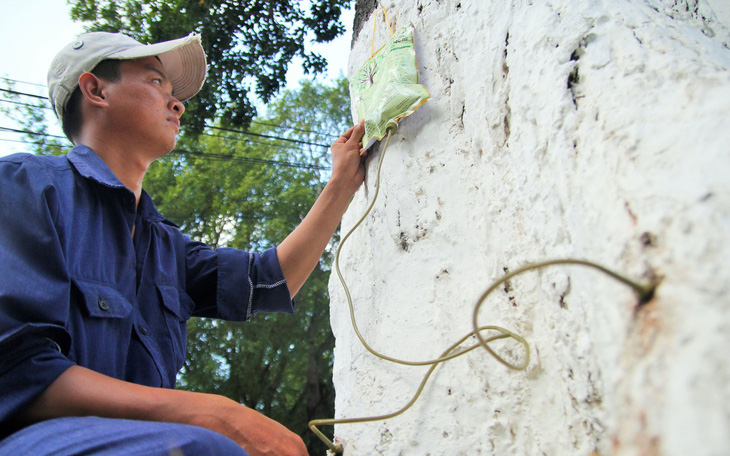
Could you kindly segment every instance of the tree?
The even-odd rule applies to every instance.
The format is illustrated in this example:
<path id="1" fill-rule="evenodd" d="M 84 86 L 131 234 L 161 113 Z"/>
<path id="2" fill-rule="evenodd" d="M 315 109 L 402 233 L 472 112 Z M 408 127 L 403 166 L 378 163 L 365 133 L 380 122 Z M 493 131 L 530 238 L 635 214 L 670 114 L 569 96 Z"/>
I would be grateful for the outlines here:
<path id="1" fill-rule="evenodd" d="M 223 120 L 224 125 L 236 127 L 247 126 L 256 113 L 251 95 L 266 103 L 283 87 L 288 66 L 294 57 L 301 57 L 305 72 L 317 74 L 326 68 L 326 62 L 322 56 L 306 49 L 305 42 L 310 39 L 316 42 L 328 42 L 343 33 L 344 27 L 339 20 L 342 8 L 351 6 L 351 0 L 320 0 L 305 8 L 302 1 L 292 0 L 122 0 L 69 0 L 72 19 L 90 23 L 88 29 L 125 32 L 143 42 L 154 42 L 177 38 L 194 31 L 202 34 L 204 47 L 209 63 L 208 82 L 197 97 L 188 103 L 187 128 L 195 132 L 201 132 L 206 121 L 217 117 Z"/>

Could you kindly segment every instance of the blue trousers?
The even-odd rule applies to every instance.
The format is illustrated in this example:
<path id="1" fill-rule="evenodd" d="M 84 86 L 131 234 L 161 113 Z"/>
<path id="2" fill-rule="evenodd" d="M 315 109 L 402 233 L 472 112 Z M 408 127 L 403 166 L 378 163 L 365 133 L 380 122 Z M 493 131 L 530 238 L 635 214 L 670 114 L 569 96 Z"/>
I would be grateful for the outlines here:
<path id="1" fill-rule="evenodd" d="M 248 456 L 248 454 L 232 440 L 218 433 L 199 427 L 180 424 L 151 422 L 93 417 L 65 417 L 37 423 L 21 430 L 0 441 L 0 455 L 17 456 L 29 455 L 36 456 L 78 456 L 83 455 L 106 456 L 198 456 Z"/>

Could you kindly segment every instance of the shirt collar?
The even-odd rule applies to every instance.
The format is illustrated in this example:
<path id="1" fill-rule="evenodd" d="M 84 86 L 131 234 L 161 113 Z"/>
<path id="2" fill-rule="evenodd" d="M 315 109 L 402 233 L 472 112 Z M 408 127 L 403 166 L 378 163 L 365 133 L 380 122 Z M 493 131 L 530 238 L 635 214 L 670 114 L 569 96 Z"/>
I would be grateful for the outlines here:
<path id="1" fill-rule="evenodd" d="M 91 149 L 84 145 L 76 145 L 67 155 L 68 160 L 74 166 L 81 176 L 95 181 L 108 187 L 117 188 L 126 188 L 111 170 L 105 162 Z"/>
<path id="2" fill-rule="evenodd" d="M 67 154 L 67 158 L 82 177 L 95 181 L 105 186 L 112 188 L 120 188 L 132 194 L 131 190 L 126 188 L 103 160 L 90 148 L 84 145 L 77 145 Z M 156 208 L 149 194 L 143 189 L 141 195 L 138 210 L 143 217 L 155 222 L 162 221 L 177 226 L 162 216 Z"/>
<path id="3" fill-rule="evenodd" d="M 152 199 L 148 193 L 143 189 L 142 190 L 138 207 L 138 212 L 145 218 L 153 222 L 163 222 L 177 227 L 177 225 L 167 219 L 162 215 L 159 212 L 156 208 Z"/>

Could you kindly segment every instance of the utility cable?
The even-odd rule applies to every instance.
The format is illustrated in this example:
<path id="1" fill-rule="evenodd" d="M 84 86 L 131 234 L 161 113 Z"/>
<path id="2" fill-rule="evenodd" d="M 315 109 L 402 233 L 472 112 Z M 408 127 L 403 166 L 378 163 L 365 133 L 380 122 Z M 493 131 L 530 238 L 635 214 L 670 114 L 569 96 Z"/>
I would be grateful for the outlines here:
<path id="1" fill-rule="evenodd" d="M 269 159 L 265 159 L 227 154 L 211 153 L 179 149 L 174 149 L 170 152 L 180 155 L 187 156 L 195 156 L 203 159 L 231 161 L 245 162 L 254 163 L 272 166 L 280 166 L 292 168 L 326 171 L 332 169 L 329 167 L 311 164 L 298 163 Z M 65 136 L 54 135 L 47 133 L 32 132 L 6 127 L 0 126 L 0 131 L 25 134 L 29 135 L 65 139 Z M 30 141 L 15 141 L 30 144 L 38 144 Z M 57 147 L 56 145 L 45 145 Z"/>
<path id="2" fill-rule="evenodd" d="M 19 80 L 7 77 L 3 77 L 1 78 L 9 82 L 19 83 L 22 84 L 35 86 L 43 88 L 47 88 L 47 85 L 43 84 L 24 81 Z"/>
<path id="3" fill-rule="evenodd" d="M 173 149 L 172 152 L 180 155 L 200 157 L 204 159 L 234 161 L 255 163 L 273 166 L 281 166 L 293 168 L 323 171 L 330 170 L 331 168 L 317 165 L 297 163 L 275 160 L 233 155 L 229 154 L 223 154 L 177 149 Z"/>
<path id="4" fill-rule="evenodd" d="M 643 285 L 633 281 L 617 273 L 590 261 L 569 258 L 552 260 L 526 265 L 505 275 L 490 285 L 476 303 L 472 320 L 473 330 L 448 348 L 436 359 L 425 361 L 410 361 L 402 360 L 385 355 L 375 350 L 369 345 L 360 332 L 355 317 L 353 301 L 348 287 L 340 269 L 339 260 L 343 245 L 370 213 L 377 199 L 380 186 L 380 177 L 383 160 L 392 136 L 398 129 L 394 123 L 387 127 L 387 136 L 377 166 L 374 195 L 371 202 L 361 217 L 342 239 L 337 249 L 335 259 L 335 269 L 344 290 L 349 309 L 352 327 L 362 345 L 374 356 L 394 363 L 412 366 L 431 365 L 411 400 L 399 410 L 388 414 L 368 417 L 333 419 L 316 419 L 309 422 L 309 429 L 328 446 L 328 455 L 339 455 L 343 453 L 343 445 L 334 443 L 319 430 L 319 426 L 371 422 L 392 418 L 403 413 L 414 404 L 422 392 L 430 376 L 439 364 L 465 354 L 480 346 L 501 363 L 510 369 L 523 370 L 529 365 L 530 357 L 529 345 L 524 338 L 504 328 L 497 326 L 479 326 L 478 321 L 479 310 L 489 294 L 502 284 L 514 276 L 533 270 L 555 265 L 578 265 L 593 268 L 631 287 L 636 293 L 641 303 L 645 303 L 653 298 L 658 282 L 654 281 Z M 490 342 L 511 337 L 525 348 L 524 361 L 518 364 L 506 360 L 489 347 Z M 478 343 L 465 348 L 460 348 L 461 344 L 473 336 L 478 339 Z M 499 333 L 485 338 L 481 333 L 485 331 L 495 331 Z"/>
<path id="5" fill-rule="evenodd" d="M 22 130 L 8 127 L 0 126 L 0 131 L 4 131 L 8 132 L 15 133 L 25 134 L 33 136 L 39 136 L 57 138 L 64 139 L 65 141 L 66 137 L 64 136 L 56 135 L 48 133 L 44 133 Z"/>
<path id="6" fill-rule="evenodd" d="M 265 142 L 247 138 L 240 138 L 229 136 L 225 136 L 206 133 L 200 133 L 205 136 L 221 139 L 240 141 L 245 141 L 246 143 L 257 144 L 269 147 L 273 147 L 290 150 L 305 151 L 308 149 L 294 145 L 277 144 L 272 142 Z M 0 99 L 0 102 L 13 104 L 23 106 L 51 110 L 51 108 L 47 106 L 41 106 L 9 100 Z M 30 134 L 28 135 L 41 134 L 22 130 L 12 130 L 2 127 L 0 127 L 12 132 Z M 52 135 L 52 136 L 60 138 L 65 138 L 64 136 Z"/>
<path id="7" fill-rule="evenodd" d="M 290 127 L 290 126 L 255 120 L 252 120 L 251 123 L 267 126 L 279 129 L 290 130 L 308 134 L 311 134 L 325 136 L 336 138 L 340 136 L 334 134 L 304 129 L 296 127 Z M 6 77 L 0 77 L 0 78 L 12 83 L 16 83 L 35 86 L 48 89 L 46 84 L 33 83 L 24 81 Z M 27 95 L 29 94 L 23 93 L 19 93 L 23 95 Z M 47 109 L 51 109 L 49 106 Z"/>
<path id="8" fill-rule="evenodd" d="M 202 136 L 210 137 L 227 140 L 238 141 L 244 142 L 247 144 L 256 144 L 260 145 L 288 150 L 293 150 L 307 152 L 307 149 L 293 145 L 275 144 L 277 143 L 262 141 L 258 141 L 254 139 L 247 138 L 243 138 L 231 136 L 227 136 L 217 135 L 209 133 L 201 133 Z"/>
<path id="9" fill-rule="evenodd" d="M 299 132 L 304 133 L 317 135 L 326 136 L 334 138 L 338 138 L 338 135 L 334 135 L 334 134 L 315 131 L 294 127 L 290 127 L 285 125 L 281 125 L 262 121 L 253 120 L 250 122 L 257 124 L 271 127 L 279 129 L 290 130 Z"/>
<path id="10" fill-rule="evenodd" d="M 0 102 L 13 104 L 22 106 L 29 107 L 44 109 L 50 110 L 51 108 L 48 106 L 40 106 L 28 103 L 25 103 L 11 100 L 1 99 L 0 98 Z"/>
<path id="11" fill-rule="evenodd" d="M 208 128 L 221 131 L 236 133 L 251 136 L 273 139 L 291 142 L 304 145 L 309 145 L 319 147 L 329 148 L 329 145 L 307 141 L 288 138 L 283 137 L 279 136 L 257 133 L 246 131 L 231 129 L 222 127 L 208 126 Z"/>
<path id="12" fill-rule="evenodd" d="M 210 129 L 240 134 L 244 135 L 278 140 L 295 143 L 296 144 L 306 145 L 318 147 L 329 148 L 330 145 L 280 136 L 274 135 L 270 135 L 248 131 L 205 125 Z M 48 97 L 24 92 L 17 91 L 10 89 L 0 88 L 0 92 L 4 92 L 9 94 L 30 97 L 48 101 Z M 289 129 L 289 127 L 281 125 L 279 128 Z M 50 109 L 50 107 L 39 107 Z M 321 133 L 322 135 L 326 135 L 325 133 Z"/>
<path id="13" fill-rule="evenodd" d="M 0 92 L 3 92 L 15 95 L 27 96 L 28 97 L 40 99 L 48 100 L 48 97 L 40 95 L 32 94 L 24 92 L 19 92 L 14 90 L 8 89 L 0 89 Z"/>

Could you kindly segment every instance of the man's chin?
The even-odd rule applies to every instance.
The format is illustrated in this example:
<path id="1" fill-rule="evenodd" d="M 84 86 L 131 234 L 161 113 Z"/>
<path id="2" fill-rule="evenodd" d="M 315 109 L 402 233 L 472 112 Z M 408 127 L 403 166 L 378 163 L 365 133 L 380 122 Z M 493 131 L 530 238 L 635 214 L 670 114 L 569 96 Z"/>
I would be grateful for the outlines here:
<path id="1" fill-rule="evenodd" d="M 155 159 L 158 159 L 163 157 L 169 154 L 175 150 L 175 147 L 177 142 L 177 138 L 175 138 L 167 147 L 163 148 L 161 148 Z"/>

